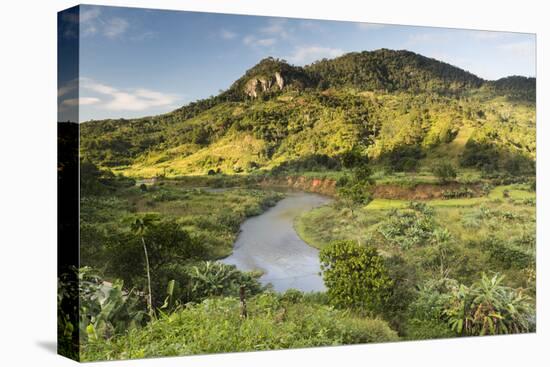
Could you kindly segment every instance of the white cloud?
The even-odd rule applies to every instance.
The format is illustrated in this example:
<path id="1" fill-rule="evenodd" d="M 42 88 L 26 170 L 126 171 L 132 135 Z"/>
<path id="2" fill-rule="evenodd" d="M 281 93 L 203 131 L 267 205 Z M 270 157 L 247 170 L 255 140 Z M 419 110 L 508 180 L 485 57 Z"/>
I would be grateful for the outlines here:
<path id="1" fill-rule="evenodd" d="M 277 39 L 275 38 L 258 38 L 252 35 L 248 35 L 243 38 L 243 43 L 246 45 L 256 47 L 260 46 L 261 47 L 266 47 L 274 45 L 277 41 Z"/>
<path id="2" fill-rule="evenodd" d="M 266 38 L 264 39 L 259 39 L 255 41 L 256 44 L 260 46 L 270 46 L 276 43 L 276 39 L 274 38 Z"/>
<path id="3" fill-rule="evenodd" d="M 99 16 L 101 12 L 100 8 L 96 7 L 90 7 L 92 8 L 87 8 L 81 9 L 80 14 L 80 22 L 83 23 L 88 22 L 94 20 L 99 17 Z"/>
<path id="4" fill-rule="evenodd" d="M 516 42 L 500 45 L 496 48 L 503 51 L 509 52 L 517 56 L 523 56 L 521 57 L 529 56 L 534 57 L 535 55 L 536 47 L 534 42 L 526 41 L 522 41 L 520 42 Z"/>
<path id="5" fill-rule="evenodd" d="M 62 102 L 63 105 L 69 106 L 90 105 L 99 103 L 101 101 L 99 98 L 91 97 L 83 97 L 81 98 L 75 98 L 67 99 Z"/>
<path id="6" fill-rule="evenodd" d="M 233 39 L 237 37 L 237 34 L 231 31 L 224 29 L 223 29 L 220 31 L 220 35 L 222 39 L 229 40 Z"/>
<path id="7" fill-rule="evenodd" d="M 371 23 L 357 23 L 357 27 L 362 30 L 374 30 L 384 28 L 384 26 L 383 24 Z"/>
<path id="8" fill-rule="evenodd" d="M 332 58 L 337 57 L 343 54 L 345 52 L 341 49 L 316 46 L 303 46 L 301 47 L 297 47 L 291 55 L 286 57 L 287 60 L 293 63 L 298 64 L 305 64 L 325 58 Z"/>
<path id="9" fill-rule="evenodd" d="M 268 22 L 266 26 L 260 28 L 260 32 L 270 35 L 277 36 L 284 39 L 289 38 L 287 21 L 288 20 L 284 19 L 273 18 L 268 20 Z"/>
<path id="10" fill-rule="evenodd" d="M 106 37 L 110 38 L 114 38 L 118 37 L 124 33 L 125 33 L 129 26 L 129 23 L 125 19 L 116 17 L 118 18 L 112 18 L 106 21 L 103 28 L 103 33 Z"/>
<path id="11" fill-rule="evenodd" d="M 98 24 L 98 19 L 101 13 L 100 9 L 96 7 L 86 8 L 81 10 L 80 15 L 80 34 L 83 36 L 90 36 L 96 34 L 98 31 L 97 22 Z"/>
<path id="12" fill-rule="evenodd" d="M 102 16 L 100 7 L 85 7 L 80 13 L 80 34 L 85 37 L 99 34 L 112 39 L 119 37 L 127 31 L 130 25 L 126 19 L 119 17 L 110 17 Z"/>
<path id="13" fill-rule="evenodd" d="M 81 89 L 88 93 L 94 93 L 104 95 L 106 99 L 100 99 L 96 97 L 82 97 L 79 102 L 84 100 L 86 104 L 95 104 L 97 108 L 100 108 L 113 111 L 142 111 L 154 107 L 165 107 L 172 106 L 180 97 L 176 95 L 164 93 L 144 88 L 138 88 L 122 90 L 106 84 L 98 82 L 90 78 L 80 78 L 80 85 Z"/>

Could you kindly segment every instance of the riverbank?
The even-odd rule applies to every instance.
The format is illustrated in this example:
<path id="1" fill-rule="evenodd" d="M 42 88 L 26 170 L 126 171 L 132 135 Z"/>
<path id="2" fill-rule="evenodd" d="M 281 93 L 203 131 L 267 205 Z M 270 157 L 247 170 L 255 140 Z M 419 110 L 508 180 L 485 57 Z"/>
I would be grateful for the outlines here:
<path id="1" fill-rule="evenodd" d="M 301 239 L 314 248 L 321 249 L 332 241 L 345 239 L 354 240 L 361 238 L 376 246 L 380 253 L 389 258 L 402 258 L 407 267 L 413 267 L 421 277 L 432 278 L 440 276 L 442 265 L 445 272 L 451 276 L 469 282 L 479 278 L 481 272 L 491 270 L 505 275 L 508 283 L 515 287 L 534 289 L 534 280 L 529 274 L 534 263 L 536 218 L 535 193 L 525 183 L 495 187 L 484 197 L 465 198 L 444 200 L 440 199 L 426 200 L 411 208 L 410 201 L 400 200 L 375 199 L 367 206 L 356 208 L 352 216 L 348 208 L 329 205 L 313 209 L 296 218 L 294 226 Z M 431 239 L 435 232 L 439 237 L 444 231 L 446 250 L 443 258 L 437 246 L 441 241 Z M 422 205 L 427 205 L 426 215 L 421 211 Z"/>
<path id="2" fill-rule="evenodd" d="M 320 273 L 318 251 L 308 245 L 300 239 L 293 226 L 295 218 L 313 209 L 329 203 L 332 199 L 316 194 L 301 192 L 289 192 L 276 205 L 259 215 L 248 219 L 243 223 L 238 237 L 235 243 L 232 255 L 221 261 L 227 264 L 236 265 L 239 270 L 246 271 L 260 270 L 263 274 L 260 280 L 263 284 L 272 284 L 274 291 L 281 292 L 292 288 L 306 292 L 315 291 L 321 291 L 325 289 Z"/>

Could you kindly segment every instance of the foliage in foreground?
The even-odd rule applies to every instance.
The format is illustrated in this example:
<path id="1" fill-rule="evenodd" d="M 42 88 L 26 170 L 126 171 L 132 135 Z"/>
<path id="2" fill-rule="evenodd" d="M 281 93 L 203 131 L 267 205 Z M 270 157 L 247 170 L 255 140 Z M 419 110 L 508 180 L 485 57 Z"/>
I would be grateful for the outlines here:
<path id="1" fill-rule="evenodd" d="M 152 322 L 147 328 L 130 330 L 127 335 L 106 340 L 100 340 L 87 344 L 83 349 L 82 358 L 86 361 L 110 359 L 124 359 L 209 353 L 214 353 L 278 349 L 394 341 L 398 340 L 396 333 L 390 329 L 384 321 L 353 316 L 348 313 L 298 297 L 287 297 L 269 292 L 254 297 L 248 300 L 248 318 L 240 318 L 240 306 L 238 298 L 210 298 L 199 304 L 191 304 L 171 314 Z"/>
<path id="2" fill-rule="evenodd" d="M 68 350 L 73 350 L 77 347 L 64 344 L 78 335 L 79 343 L 101 339 L 107 339 L 115 335 L 121 334 L 132 328 L 143 326 L 148 319 L 148 315 L 145 311 L 145 303 L 138 293 L 133 290 L 123 290 L 123 281 L 117 280 L 111 285 L 106 285 L 93 269 L 86 267 L 74 269 L 76 277 L 71 281 L 72 277 L 62 277 L 59 281 L 58 308 L 61 312 L 58 321 L 58 327 L 62 327 L 64 332 L 60 342 Z M 68 313 L 63 311 L 62 304 L 73 303 L 79 310 L 74 310 L 79 320 L 71 320 Z"/>
<path id="3" fill-rule="evenodd" d="M 342 308 L 348 308 L 363 312 L 379 312 L 386 302 L 390 294 L 393 284 L 393 280 L 389 277 L 382 257 L 378 255 L 376 248 L 369 246 L 363 246 L 353 241 L 335 241 L 321 250 L 320 255 L 321 267 L 325 284 L 330 301 L 335 305 Z"/>
<path id="4" fill-rule="evenodd" d="M 534 311 L 530 303 L 530 298 L 520 291 L 501 285 L 503 277 L 496 275 L 490 278 L 484 274 L 479 282 L 474 283 L 470 288 L 463 285 L 452 288 L 451 292 L 452 296 L 450 304 L 445 309 L 443 314 L 447 319 L 452 329 L 463 335 L 491 335 L 528 332 L 534 330 Z"/>
<path id="5" fill-rule="evenodd" d="M 449 329 L 441 336 L 459 336 L 492 335 L 531 332 L 535 330 L 535 311 L 532 305 L 532 300 L 520 289 L 515 289 L 502 285 L 503 277 L 497 274 L 492 277 L 483 274 L 480 280 L 468 286 L 451 279 L 430 280 L 420 288 L 418 297 L 411 307 L 411 326 L 422 328 L 429 324 L 434 329 L 441 328 L 446 323 Z M 410 337 L 422 338 L 416 331 Z M 453 334 L 449 335 L 448 330 L 453 330 Z"/>

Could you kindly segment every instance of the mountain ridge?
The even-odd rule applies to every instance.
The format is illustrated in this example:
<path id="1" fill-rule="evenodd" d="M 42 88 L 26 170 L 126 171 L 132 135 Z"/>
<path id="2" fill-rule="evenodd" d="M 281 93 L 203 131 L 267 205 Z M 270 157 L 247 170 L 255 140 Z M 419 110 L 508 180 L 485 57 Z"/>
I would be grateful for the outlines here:
<path id="1" fill-rule="evenodd" d="M 468 147 L 488 146 L 487 154 L 467 161 L 477 168 L 490 165 L 491 158 L 502 168 L 508 158 L 518 154 L 534 160 L 534 115 L 535 79 L 513 76 L 493 81 L 487 81 L 452 65 L 405 50 L 380 50 L 349 53 L 333 59 L 324 59 L 302 67 L 290 65 L 286 61 L 270 57 L 264 58 L 218 95 L 191 103 L 165 114 L 135 119 L 104 120 L 82 123 L 82 155 L 96 164 L 129 175 L 141 176 L 199 174 L 210 172 L 234 173 L 270 170 L 290 164 L 299 166 L 309 159 L 314 160 L 304 165 L 336 166 L 346 154 L 358 154 L 380 162 L 397 162 L 403 154 L 409 170 L 434 154 L 436 147 L 451 143 L 458 134 L 463 141 L 458 148 L 449 149 L 446 158 L 459 164 Z"/>
<path id="2" fill-rule="evenodd" d="M 407 50 L 393 50 L 382 48 L 371 51 L 360 51 L 350 52 L 331 59 L 323 58 L 302 67 L 290 64 L 284 60 L 269 56 L 262 59 L 253 66 L 245 71 L 243 75 L 230 85 L 227 90 L 223 91 L 217 95 L 196 100 L 166 113 L 181 113 L 185 119 L 192 116 L 185 111 L 185 108 L 202 110 L 222 101 L 239 101 L 248 96 L 245 92 L 246 83 L 253 79 L 272 77 L 277 73 L 284 77 L 285 82 L 290 79 L 291 83 L 285 83 L 285 87 L 294 87 L 298 89 L 316 88 L 321 90 L 338 87 L 353 87 L 365 91 L 383 91 L 388 92 L 403 90 L 409 90 L 410 86 L 406 84 L 401 86 L 394 84 L 384 85 L 382 80 L 372 79 L 371 83 L 378 84 L 378 89 L 372 86 L 356 85 L 352 82 L 347 84 L 343 80 L 338 80 L 334 83 L 328 83 L 322 76 L 327 73 L 318 71 L 327 65 L 331 65 L 335 62 L 351 58 L 363 58 L 367 56 L 383 55 L 387 58 L 406 55 L 409 60 L 415 60 L 419 66 L 425 66 L 446 68 L 463 77 L 453 81 L 459 85 L 454 85 L 453 92 L 461 89 L 473 89 L 485 86 L 491 88 L 494 92 L 502 94 L 520 88 L 521 92 L 516 95 L 529 101 L 534 101 L 536 78 L 516 75 L 512 75 L 493 80 L 487 80 L 454 65 Z M 385 67 L 384 62 L 373 66 L 371 58 L 367 65 L 378 72 Z M 416 86 L 415 91 L 430 92 L 442 92 L 444 88 L 432 90 Z M 98 120 L 89 120 L 94 121 L 113 120 L 109 118 Z M 138 120 L 142 118 L 123 119 L 124 120 Z"/>

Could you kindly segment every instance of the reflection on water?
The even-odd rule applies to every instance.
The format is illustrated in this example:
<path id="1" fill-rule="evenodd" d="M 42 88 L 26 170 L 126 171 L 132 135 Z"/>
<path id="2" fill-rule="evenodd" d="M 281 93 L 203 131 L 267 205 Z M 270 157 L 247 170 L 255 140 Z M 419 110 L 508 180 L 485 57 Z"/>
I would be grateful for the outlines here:
<path id="1" fill-rule="evenodd" d="M 260 215 L 247 220 L 242 224 L 240 233 L 234 245 L 233 254 L 221 261 L 227 264 L 232 264 L 245 271 L 260 270 L 265 273 L 260 279 L 264 284 L 271 283 L 276 291 L 284 291 L 290 287 L 304 291 L 321 291 L 325 289 L 320 273 L 318 250 L 309 246 L 299 238 L 293 227 L 293 221 L 300 214 L 318 206 L 328 203 L 331 199 L 315 194 L 296 192 L 290 192 L 286 198 L 280 201 L 272 208 Z"/>

